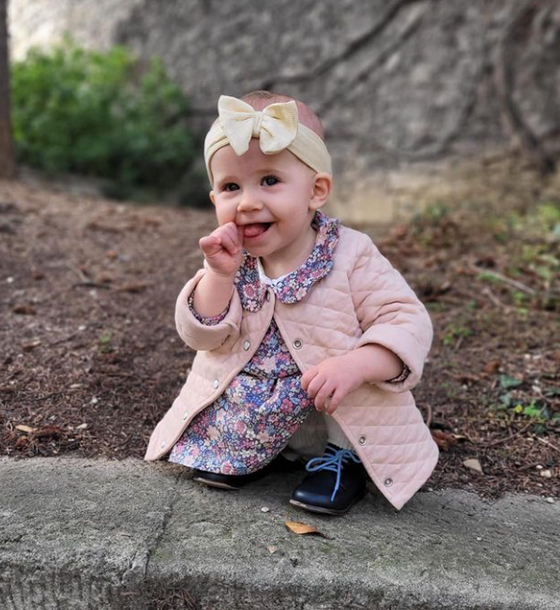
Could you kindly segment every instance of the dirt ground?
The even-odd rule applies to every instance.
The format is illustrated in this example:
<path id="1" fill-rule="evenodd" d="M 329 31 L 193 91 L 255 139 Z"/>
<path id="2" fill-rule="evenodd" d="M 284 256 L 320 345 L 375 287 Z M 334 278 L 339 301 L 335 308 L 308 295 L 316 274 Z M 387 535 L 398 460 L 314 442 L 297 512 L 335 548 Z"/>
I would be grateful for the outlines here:
<path id="1" fill-rule="evenodd" d="M 197 240 L 215 226 L 212 211 L 136 206 L 33 187 L 14 180 L 0 183 L 0 454 L 22 458 L 64 455 L 117 458 L 143 457 L 151 431 L 172 403 L 186 378 L 194 353 L 181 343 L 174 326 L 174 303 L 181 288 L 202 262 Z M 439 464 L 425 487 L 432 490 L 450 487 L 476 490 L 481 496 L 495 498 L 507 491 L 530 492 L 549 498 L 560 498 L 560 208 L 557 200 L 542 199 L 523 209 L 481 213 L 437 205 L 413 221 L 388 228 L 367 226 L 356 227 L 369 233 L 430 309 L 436 336 L 421 382 L 414 391 L 416 401 L 442 451 Z"/>

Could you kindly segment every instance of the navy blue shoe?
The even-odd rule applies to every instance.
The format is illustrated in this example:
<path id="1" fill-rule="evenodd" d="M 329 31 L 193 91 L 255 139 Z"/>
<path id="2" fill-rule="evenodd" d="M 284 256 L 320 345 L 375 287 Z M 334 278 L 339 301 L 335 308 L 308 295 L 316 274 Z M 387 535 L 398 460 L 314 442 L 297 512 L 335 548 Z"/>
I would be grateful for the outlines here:
<path id="1" fill-rule="evenodd" d="M 246 484 L 248 475 L 229 475 L 194 469 L 193 472 L 193 480 L 207 486 L 227 490 L 238 490 Z"/>
<path id="2" fill-rule="evenodd" d="M 248 483 L 255 481 L 269 474 L 274 473 L 294 472 L 302 468 L 299 463 L 292 462 L 280 454 L 262 468 L 254 472 L 244 475 L 230 475 L 212 472 L 196 469 L 193 470 L 193 480 L 211 487 L 228 490 L 238 490 Z"/>
<path id="3" fill-rule="evenodd" d="M 306 466 L 306 470 L 311 472 L 294 491 L 290 503 L 295 506 L 311 512 L 332 515 L 344 515 L 357 502 L 362 499 L 366 492 L 367 473 L 360 459 L 354 451 L 342 449 L 329 442 L 323 456 L 311 459 Z"/>

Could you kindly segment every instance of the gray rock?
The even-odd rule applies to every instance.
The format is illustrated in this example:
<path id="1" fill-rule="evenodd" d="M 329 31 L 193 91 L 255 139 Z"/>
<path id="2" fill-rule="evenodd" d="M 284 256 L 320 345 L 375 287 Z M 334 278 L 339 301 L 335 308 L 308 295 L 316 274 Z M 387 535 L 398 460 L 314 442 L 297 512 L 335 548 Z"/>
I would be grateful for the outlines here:
<path id="1" fill-rule="evenodd" d="M 343 518 L 326 518 L 299 511 L 287 503 L 292 490 L 303 475 L 271 475 L 235 493 L 209 489 L 192 482 L 188 469 L 166 462 L 148 463 L 138 460 L 112 461 L 63 458 L 0 459 L 0 609 L 5 610 L 44 610 L 194 608 L 201 610 L 220 608 L 314 609 L 358 609 L 549 610 L 558 609 L 559 503 L 548 504 L 543 498 L 511 495 L 489 503 L 470 493 L 455 490 L 419 493 L 398 512 L 374 489 Z M 301 521 L 314 526 L 328 537 L 299 536 L 286 529 L 285 520 Z"/>

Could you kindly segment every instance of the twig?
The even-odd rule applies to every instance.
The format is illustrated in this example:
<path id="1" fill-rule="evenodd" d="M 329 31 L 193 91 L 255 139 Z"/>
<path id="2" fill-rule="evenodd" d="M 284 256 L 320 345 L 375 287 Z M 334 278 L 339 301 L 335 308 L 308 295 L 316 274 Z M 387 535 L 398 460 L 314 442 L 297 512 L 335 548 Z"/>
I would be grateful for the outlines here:
<path id="1" fill-rule="evenodd" d="M 75 272 L 83 283 L 88 283 L 92 281 L 88 276 L 83 273 L 83 271 L 74 265 L 70 263 L 67 263 L 66 266 L 71 270 Z"/>
<path id="2" fill-rule="evenodd" d="M 507 312 L 511 311 L 513 308 L 504 303 L 497 298 L 494 294 L 489 287 L 485 287 L 482 291 L 482 293 L 489 297 L 490 300 L 498 307 L 503 309 Z"/>
<path id="3" fill-rule="evenodd" d="M 496 440 L 489 443 L 475 443 L 484 448 L 493 447 L 502 443 L 507 442 L 511 440 L 523 432 L 528 428 L 536 422 L 533 418 L 529 423 L 528 423 L 522 428 L 508 437 L 506 438 Z"/>
<path id="4" fill-rule="evenodd" d="M 490 271 L 486 269 L 480 268 L 475 265 L 471 265 L 472 269 L 479 273 L 483 273 L 489 275 L 506 283 L 532 296 L 535 295 L 536 291 L 522 283 L 507 277 L 500 273 L 495 271 Z"/>
<path id="5" fill-rule="evenodd" d="M 85 281 L 83 282 L 78 282 L 73 284 L 72 288 L 79 287 L 89 287 L 105 289 L 111 289 L 111 285 L 103 283 L 99 283 L 92 281 Z"/>
<path id="6" fill-rule="evenodd" d="M 432 419 L 433 415 L 433 411 L 432 407 L 430 403 L 426 403 L 427 414 L 426 419 L 426 425 L 429 429 Z"/>
<path id="7" fill-rule="evenodd" d="M 544 440 L 546 439 L 542 439 L 539 437 L 535 436 L 532 438 L 536 438 L 539 442 L 546 444 L 548 446 L 549 446 L 556 451 L 560 453 L 560 448 L 557 447 L 548 441 Z"/>

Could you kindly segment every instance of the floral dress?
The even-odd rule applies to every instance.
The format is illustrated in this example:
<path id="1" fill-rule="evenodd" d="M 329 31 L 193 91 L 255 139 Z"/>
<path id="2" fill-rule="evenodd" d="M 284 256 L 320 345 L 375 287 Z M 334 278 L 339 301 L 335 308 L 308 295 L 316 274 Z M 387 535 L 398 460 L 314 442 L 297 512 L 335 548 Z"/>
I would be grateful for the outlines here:
<path id="1" fill-rule="evenodd" d="M 206 471 L 239 475 L 251 473 L 263 467 L 283 450 L 291 437 L 315 407 L 301 387 L 301 373 L 290 353 L 273 318 L 262 342 L 252 358 L 218 399 L 196 415 L 170 453 L 169 461 Z M 299 268 L 275 281 L 265 277 L 258 259 L 246 252 L 235 279 L 235 283 L 243 308 L 248 311 L 259 311 L 263 305 L 268 284 L 283 303 L 295 303 L 303 299 L 315 283 L 327 275 L 333 267 L 333 253 L 339 236 L 339 221 L 317 211 L 312 225 L 317 232 L 315 245 L 307 260 Z M 226 316 L 229 306 L 221 315 L 209 318 L 200 316 L 193 308 L 193 294 L 188 303 L 196 318 L 205 324 L 216 324 Z"/>

